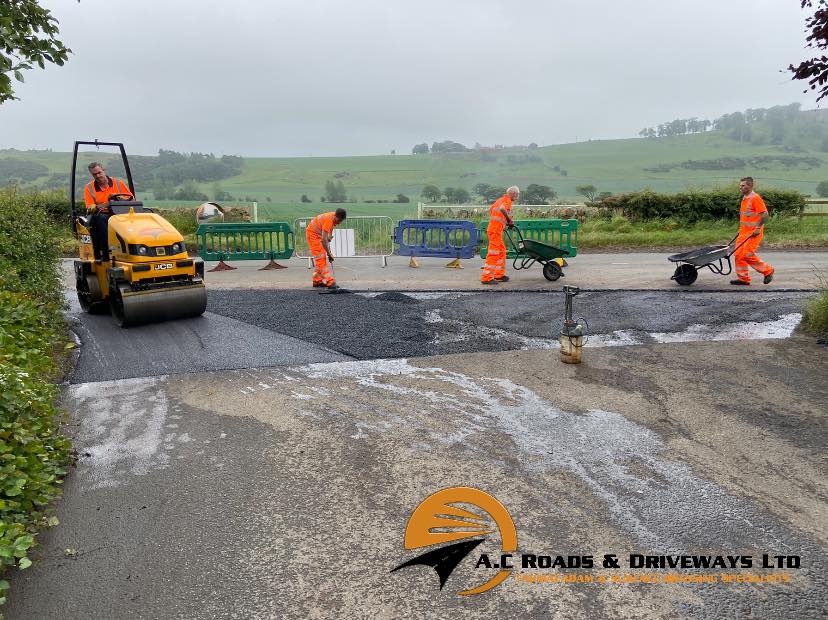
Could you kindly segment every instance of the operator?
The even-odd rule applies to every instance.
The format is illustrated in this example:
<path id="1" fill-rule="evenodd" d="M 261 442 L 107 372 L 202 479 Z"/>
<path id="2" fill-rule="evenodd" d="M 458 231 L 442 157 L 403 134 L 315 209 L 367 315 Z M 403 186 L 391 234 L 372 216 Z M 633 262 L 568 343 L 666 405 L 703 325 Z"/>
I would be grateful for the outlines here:
<path id="1" fill-rule="evenodd" d="M 773 280 L 774 268 L 761 260 L 756 253 L 762 239 L 765 225 L 769 218 L 768 211 L 764 202 L 760 195 L 753 191 L 754 181 L 753 177 L 745 177 L 740 180 L 739 189 L 742 196 L 740 211 L 740 222 L 739 233 L 736 240 L 735 263 L 736 279 L 730 281 L 730 285 L 749 285 L 751 281 L 748 268 L 750 266 L 764 276 L 763 283 L 768 284 Z"/>
<path id="2" fill-rule="evenodd" d="M 90 232 L 95 260 L 109 261 L 108 226 L 108 220 L 112 215 L 112 210 L 107 204 L 112 196 L 119 194 L 130 199 L 135 198 L 126 183 L 121 179 L 107 176 L 103 165 L 97 161 L 89 164 L 88 169 L 93 178 L 85 187 L 84 196 L 90 223 Z"/>
<path id="3" fill-rule="evenodd" d="M 347 215 L 346 210 L 338 207 L 335 212 L 329 212 L 318 215 L 309 222 L 306 229 L 306 236 L 315 268 L 312 278 L 313 287 L 326 287 L 331 290 L 338 289 L 329 265 L 326 259 L 334 262 L 334 257 L 331 251 L 329 243 L 333 238 L 333 228 L 346 219 Z"/>
<path id="4" fill-rule="evenodd" d="M 512 186 L 507 189 L 506 193 L 492 204 L 489 209 L 489 221 L 487 229 L 488 242 L 488 249 L 484 266 L 481 277 L 481 283 L 485 285 L 492 285 L 510 280 L 505 274 L 507 250 L 503 238 L 504 227 L 508 226 L 511 230 L 514 226 L 510 213 L 513 201 L 519 200 L 520 192 L 518 186 Z"/>

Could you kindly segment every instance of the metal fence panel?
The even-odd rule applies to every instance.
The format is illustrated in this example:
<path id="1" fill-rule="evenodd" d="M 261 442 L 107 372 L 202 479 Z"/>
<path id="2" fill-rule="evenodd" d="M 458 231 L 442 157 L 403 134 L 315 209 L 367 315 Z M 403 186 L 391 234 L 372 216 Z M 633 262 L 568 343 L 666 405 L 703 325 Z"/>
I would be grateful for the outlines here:
<path id="1" fill-rule="evenodd" d="M 380 257 L 383 267 L 387 264 L 386 258 L 393 254 L 393 235 L 394 229 L 393 220 L 387 216 L 356 216 L 349 217 L 339 226 L 334 229 L 334 240 L 332 248 L 335 257 L 340 256 L 361 258 L 368 257 Z M 295 253 L 297 257 L 310 259 L 311 256 L 305 233 L 308 224 L 315 216 L 296 219 L 294 226 L 295 234 Z M 351 251 L 348 246 L 351 236 L 353 240 L 353 254 L 347 254 Z M 338 254 L 337 247 L 347 253 Z M 339 243 L 344 245 L 337 246 L 337 239 L 340 239 Z"/>

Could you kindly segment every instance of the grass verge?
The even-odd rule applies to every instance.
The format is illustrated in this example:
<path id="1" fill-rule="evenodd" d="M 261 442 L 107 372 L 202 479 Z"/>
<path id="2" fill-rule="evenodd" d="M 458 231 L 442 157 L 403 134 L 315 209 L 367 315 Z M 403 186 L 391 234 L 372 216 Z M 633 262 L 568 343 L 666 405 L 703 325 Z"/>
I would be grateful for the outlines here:
<path id="1" fill-rule="evenodd" d="M 828 339 L 828 279 L 824 276 L 818 276 L 820 284 L 819 287 L 819 292 L 816 297 L 810 299 L 807 303 L 802 323 L 805 330 L 822 338 Z"/>

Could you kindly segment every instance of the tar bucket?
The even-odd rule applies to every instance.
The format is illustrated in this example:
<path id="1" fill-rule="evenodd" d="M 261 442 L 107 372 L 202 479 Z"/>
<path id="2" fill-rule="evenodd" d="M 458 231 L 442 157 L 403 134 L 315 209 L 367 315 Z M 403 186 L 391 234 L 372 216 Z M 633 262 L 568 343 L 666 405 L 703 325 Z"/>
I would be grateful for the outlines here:
<path id="1" fill-rule="evenodd" d="M 577 287 L 565 286 L 563 289 L 566 296 L 565 301 L 565 307 L 564 326 L 560 333 L 560 358 L 563 363 L 576 364 L 581 363 L 582 354 L 582 350 L 586 340 L 587 332 L 587 325 L 585 319 L 580 319 L 576 322 L 572 317 L 572 298 L 580 292 Z"/>

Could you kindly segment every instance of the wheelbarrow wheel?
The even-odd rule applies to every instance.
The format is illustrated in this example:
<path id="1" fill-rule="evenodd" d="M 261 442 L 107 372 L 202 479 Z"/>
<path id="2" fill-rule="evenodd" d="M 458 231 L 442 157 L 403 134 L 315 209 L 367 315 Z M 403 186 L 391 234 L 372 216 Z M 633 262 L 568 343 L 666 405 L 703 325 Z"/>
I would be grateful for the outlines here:
<path id="1" fill-rule="evenodd" d="M 543 274 L 545 278 L 549 281 L 555 281 L 559 279 L 563 274 L 563 270 L 556 262 L 550 261 L 545 264 L 543 268 Z"/>
<path id="2" fill-rule="evenodd" d="M 683 264 L 678 266 L 672 278 L 680 285 L 685 286 L 693 284 L 697 278 L 698 274 L 697 270 L 691 265 L 687 264 Z"/>

